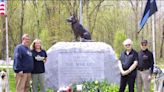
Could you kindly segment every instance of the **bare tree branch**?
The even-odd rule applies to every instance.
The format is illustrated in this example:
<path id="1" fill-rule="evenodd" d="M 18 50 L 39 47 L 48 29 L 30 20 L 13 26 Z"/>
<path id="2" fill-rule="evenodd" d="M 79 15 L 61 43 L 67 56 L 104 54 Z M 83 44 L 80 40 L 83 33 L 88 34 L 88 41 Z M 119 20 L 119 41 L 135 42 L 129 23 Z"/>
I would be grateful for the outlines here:
<path id="1" fill-rule="evenodd" d="M 89 14 L 92 14 L 88 17 L 90 17 L 95 10 L 96 10 L 94 19 L 93 23 L 93 27 L 92 25 L 90 32 L 91 30 L 91 34 L 92 34 L 96 23 L 97 15 L 99 11 L 101 5 L 104 0 L 101 0 L 94 9 L 94 11 L 91 11 L 93 12 Z"/>
<path id="2" fill-rule="evenodd" d="M 23 29 L 24 19 L 24 12 L 25 8 L 26 0 L 22 0 L 21 5 L 22 9 L 21 10 L 21 18 L 20 31 L 20 44 L 21 42 L 23 33 Z"/>
<path id="3" fill-rule="evenodd" d="M 46 9 L 46 16 L 47 14 L 49 21 L 50 19 L 50 12 L 48 7 L 47 2 L 48 1 L 44 0 L 44 4 Z"/>
<path id="4" fill-rule="evenodd" d="M 132 1 L 133 0 L 129 0 L 130 2 L 134 13 L 136 14 L 136 10 L 134 5 Z"/>
<path id="5" fill-rule="evenodd" d="M 73 15 L 72 10 L 71 12 L 72 6 L 71 1 L 65 1 L 61 0 L 61 3 L 65 5 L 67 10 L 68 12 L 69 10 L 70 15 Z"/>
<path id="6" fill-rule="evenodd" d="M 160 58 L 164 57 L 163 56 L 163 51 L 164 39 L 164 24 L 163 26 L 163 30 L 161 43 L 160 52 Z"/>
<path id="7" fill-rule="evenodd" d="M 89 16 L 91 16 L 97 8 L 99 8 L 101 4 L 104 0 L 102 0 L 96 5 L 98 6 L 94 6 L 96 7 L 90 12 Z"/>

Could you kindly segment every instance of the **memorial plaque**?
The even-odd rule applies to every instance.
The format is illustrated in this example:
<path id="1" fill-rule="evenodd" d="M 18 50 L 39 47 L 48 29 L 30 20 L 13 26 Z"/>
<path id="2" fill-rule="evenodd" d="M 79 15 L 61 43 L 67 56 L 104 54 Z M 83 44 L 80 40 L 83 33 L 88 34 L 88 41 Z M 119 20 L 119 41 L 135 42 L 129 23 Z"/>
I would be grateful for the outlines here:
<path id="1" fill-rule="evenodd" d="M 63 86 L 68 85 L 72 83 L 77 83 L 85 81 L 94 80 L 98 80 L 100 81 L 104 79 L 104 53 L 60 53 L 58 57 L 59 62 L 58 65 L 58 74 L 59 86 Z"/>
<path id="2" fill-rule="evenodd" d="M 110 83 L 119 83 L 120 75 L 119 69 L 116 61 L 117 61 L 116 55 L 115 54 L 111 46 L 105 43 L 101 42 L 59 42 L 54 45 L 47 51 L 48 57 L 47 61 L 45 64 L 45 84 L 47 88 L 50 88 L 55 90 L 61 87 L 64 87 L 70 85 L 68 84 L 76 83 L 80 83 L 84 81 L 92 81 L 97 80 L 99 81 L 106 80 Z"/>

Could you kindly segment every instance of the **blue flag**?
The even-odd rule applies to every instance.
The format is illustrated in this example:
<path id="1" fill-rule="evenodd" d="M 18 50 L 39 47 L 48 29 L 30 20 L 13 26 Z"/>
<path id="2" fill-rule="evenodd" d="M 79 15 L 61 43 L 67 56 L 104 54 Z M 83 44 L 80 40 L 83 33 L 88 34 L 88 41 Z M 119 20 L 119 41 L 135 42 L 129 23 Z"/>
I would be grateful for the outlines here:
<path id="1" fill-rule="evenodd" d="M 140 22 L 140 31 L 142 29 L 150 16 L 154 14 L 157 10 L 156 0 L 147 0 L 147 3 L 145 8 L 144 13 Z"/>

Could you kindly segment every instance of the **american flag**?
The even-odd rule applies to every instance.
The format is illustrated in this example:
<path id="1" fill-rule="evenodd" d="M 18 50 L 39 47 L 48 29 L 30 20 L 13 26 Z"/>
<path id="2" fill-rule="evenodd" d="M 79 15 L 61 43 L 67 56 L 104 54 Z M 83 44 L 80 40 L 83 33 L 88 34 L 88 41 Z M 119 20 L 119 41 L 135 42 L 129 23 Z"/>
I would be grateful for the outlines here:
<path id="1" fill-rule="evenodd" d="M 6 4 L 6 0 L 0 0 L 0 15 L 2 15 L 2 16 L 6 14 L 5 9 Z"/>

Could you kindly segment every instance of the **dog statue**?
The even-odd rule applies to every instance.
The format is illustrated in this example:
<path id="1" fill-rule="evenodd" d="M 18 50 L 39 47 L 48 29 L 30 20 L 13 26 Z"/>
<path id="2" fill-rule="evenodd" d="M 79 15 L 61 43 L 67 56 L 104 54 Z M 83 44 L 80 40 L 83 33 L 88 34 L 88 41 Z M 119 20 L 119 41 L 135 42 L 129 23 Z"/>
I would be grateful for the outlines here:
<path id="1" fill-rule="evenodd" d="M 0 73 L 0 92 L 7 92 L 7 88 L 8 84 L 7 86 L 8 82 L 7 77 L 7 72 L 2 70 Z"/>
<path id="2" fill-rule="evenodd" d="M 155 76 L 155 91 L 153 92 L 164 92 L 164 86 L 163 88 L 164 82 L 164 73 L 163 72 L 159 67 L 155 66 L 154 67 L 153 73 Z"/>
<path id="3" fill-rule="evenodd" d="M 82 38 L 79 40 L 83 42 L 90 41 L 91 41 L 91 36 L 90 32 L 85 29 L 79 22 L 77 18 L 74 16 L 72 16 L 68 18 L 67 21 L 67 22 L 71 23 L 72 29 L 74 33 L 74 38 L 75 36 L 74 40 L 77 41 L 78 41 L 78 37 Z"/>

